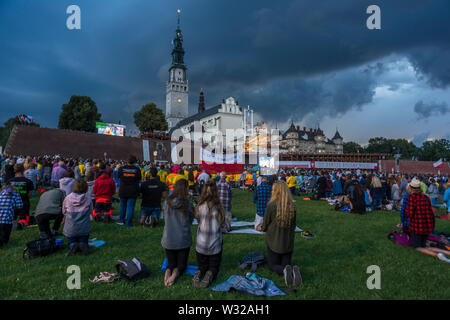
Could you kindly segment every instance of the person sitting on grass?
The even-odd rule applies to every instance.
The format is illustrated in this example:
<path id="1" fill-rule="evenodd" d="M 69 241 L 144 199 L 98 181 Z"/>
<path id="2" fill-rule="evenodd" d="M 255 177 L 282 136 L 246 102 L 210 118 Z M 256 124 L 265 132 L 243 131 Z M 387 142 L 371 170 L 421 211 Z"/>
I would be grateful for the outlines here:
<path id="1" fill-rule="evenodd" d="M 20 195 L 16 188 L 10 185 L 7 185 L 0 189 L 0 248 L 7 244 L 9 240 L 12 229 L 12 225 L 14 218 L 14 214 L 15 210 L 23 208 L 23 203 Z"/>
<path id="2" fill-rule="evenodd" d="M 65 198 L 62 208 L 62 212 L 65 218 L 63 233 L 67 238 L 69 250 L 68 256 L 75 254 L 79 250 L 86 256 L 88 253 L 88 241 L 91 230 L 90 217 L 93 207 L 88 190 L 88 186 L 86 182 L 80 179 L 75 182 L 73 192 Z"/>
<path id="3" fill-rule="evenodd" d="M 414 249 L 422 253 L 436 257 L 445 262 L 450 263 L 450 259 L 444 255 L 450 255 L 450 251 L 443 250 L 431 247 L 427 247 L 426 242 L 427 237 L 433 233 L 435 224 L 435 219 L 431 204 L 429 197 L 424 194 L 421 188 L 420 181 L 414 178 L 409 185 L 411 193 L 407 201 L 405 212 L 408 217 L 409 223 L 409 232 Z"/>
<path id="4" fill-rule="evenodd" d="M 213 180 L 208 180 L 204 186 L 196 208 L 196 217 L 198 221 L 198 226 L 196 242 L 196 252 L 199 269 L 195 273 L 193 279 L 193 287 L 206 288 L 214 281 L 218 274 L 221 262 L 223 244 L 222 235 L 222 230 L 226 226 L 225 212 L 220 201 L 217 185 Z"/>
<path id="5" fill-rule="evenodd" d="M 164 214 L 165 222 L 161 245 L 165 249 L 168 263 L 164 279 L 164 285 L 169 286 L 173 285 L 178 277 L 183 274 L 186 269 L 192 240 L 191 225 L 194 218 L 194 210 L 192 201 L 188 199 L 189 190 L 188 181 L 183 178 L 175 183 L 174 190 L 164 203 Z M 156 172 L 151 172 L 152 177 L 156 178 Z"/>
<path id="6" fill-rule="evenodd" d="M 291 285 L 294 283 L 300 287 L 302 281 L 298 266 L 291 267 L 291 262 L 294 246 L 296 222 L 296 207 L 293 201 L 291 193 L 287 183 L 281 180 L 274 183 L 272 195 L 270 201 L 268 202 L 262 225 L 257 226 L 258 231 L 266 232 L 266 242 L 268 254 L 268 264 L 270 270 L 280 275 L 284 275 L 286 285 Z"/>

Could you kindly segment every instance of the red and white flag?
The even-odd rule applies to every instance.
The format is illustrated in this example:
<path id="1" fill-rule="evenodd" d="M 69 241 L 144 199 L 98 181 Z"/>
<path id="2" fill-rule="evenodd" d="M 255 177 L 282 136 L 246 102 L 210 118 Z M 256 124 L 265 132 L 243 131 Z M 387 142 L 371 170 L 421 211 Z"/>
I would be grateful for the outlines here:
<path id="1" fill-rule="evenodd" d="M 438 161 L 433 164 L 434 168 L 442 168 L 444 167 L 444 163 L 443 163 L 442 159 L 439 159 Z"/>

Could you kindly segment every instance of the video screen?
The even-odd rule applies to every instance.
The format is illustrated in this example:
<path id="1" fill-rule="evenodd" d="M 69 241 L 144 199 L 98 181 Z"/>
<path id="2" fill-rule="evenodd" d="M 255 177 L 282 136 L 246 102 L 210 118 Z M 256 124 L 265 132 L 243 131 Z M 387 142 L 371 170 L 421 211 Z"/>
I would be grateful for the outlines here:
<path id="1" fill-rule="evenodd" d="M 278 164 L 275 157 L 259 157 L 259 167 L 260 175 L 272 175 L 277 174 L 278 170 Z"/>
<path id="2" fill-rule="evenodd" d="M 107 123 L 96 122 L 96 126 L 98 134 L 110 135 L 115 136 L 124 136 L 124 134 L 126 126 L 122 125 Z"/>

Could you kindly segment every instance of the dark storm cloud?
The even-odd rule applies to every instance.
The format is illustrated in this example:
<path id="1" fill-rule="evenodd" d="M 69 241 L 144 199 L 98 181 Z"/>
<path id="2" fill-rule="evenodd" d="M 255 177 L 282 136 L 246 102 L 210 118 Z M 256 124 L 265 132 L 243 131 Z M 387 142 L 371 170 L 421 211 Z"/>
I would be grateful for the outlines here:
<path id="1" fill-rule="evenodd" d="M 252 105 L 264 116 L 274 120 L 286 121 L 286 117 L 295 117 L 299 120 L 305 116 L 317 112 L 319 116 L 341 114 L 371 102 L 380 76 L 387 72 L 385 63 L 380 61 L 392 55 L 409 57 L 418 75 L 434 87 L 445 87 L 450 83 L 448 70 L 449 66 L 450 3 L 446 0 L 376 1 L 382 12 L 382 30 L 369 31 L 366 27 L 366 8 L 375 2 L 371 0 L 321 1 L 298 0 L 290 1 L 192 1 L 182 0 L 175 4 L 162 1 L 125 1 L 121 0 L 99 1 L 76 0 L 82 11 L 82 31 L 69 31 L 65 28 L 66 8 L 73 2 L 46 0 L 35 2 L 19 0 L 5 3 L 0 7 L 0 37 L 3 41 L 0 53 L 0 123 L 16 113 L 30 113 L 45 125 L 55 126 L 62 105 L 73 94 L 91 95 L 106 120 L 132 124 L 132 113 L 145 103 L 153 101 L 164 110 L 165 84 L 176 20 L 175 11 L 178 5 L 183 10 L 181 25 L 184 36 L 190 88 L 190 110 L 195 111 L 200 87 L 205 89 L 208 106 L 217 105 L 223 97 L 236 96 L 242 105 Z M 396 90 L 395 83 L 389 89 Z"/>
<path id="2" fill-rule="evenodd" d="M 417 115 L 419 119 L 424 119 L 428 118 L 432 116 L 444 116 L 449 113 L 450 113 L 450 108 L 446 102 L 438 103 L 425 103 L 421 100 L 416 103 L 414 107 L 414 111 Z"/>

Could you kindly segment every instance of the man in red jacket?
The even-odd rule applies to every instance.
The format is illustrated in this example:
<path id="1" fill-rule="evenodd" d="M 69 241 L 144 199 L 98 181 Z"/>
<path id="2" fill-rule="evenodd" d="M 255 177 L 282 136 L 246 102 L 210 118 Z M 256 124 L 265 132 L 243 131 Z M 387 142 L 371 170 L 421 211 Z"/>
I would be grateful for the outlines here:
<path id="1" fill-rule="evenodd" d="M 95 181 L 94 185 L 93 190 L 95 197 L 95 205 L 93 213 L 94 220 L 98 222 L 102 220 L 102 213 L 105 217 L 104 221 L 108 223 L 112 221 L 113 210 L 112 209 L 112 198 L 116 191 L 115 181 L 105 172 L 106 167 L 104 163 L 100 167 L 101 171 L 99 177 Z"/>

